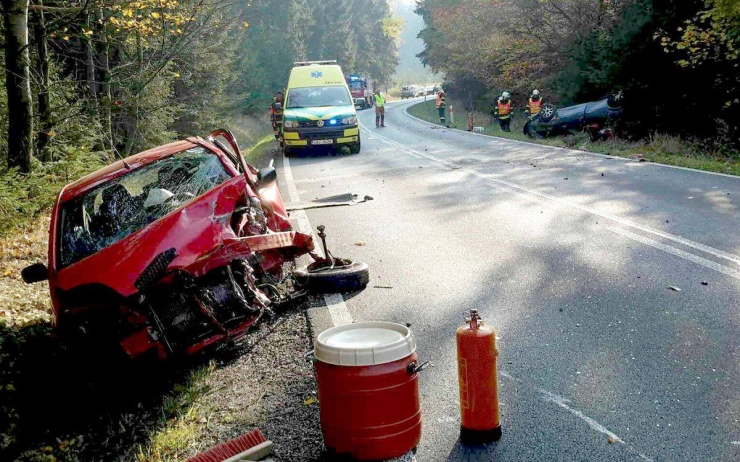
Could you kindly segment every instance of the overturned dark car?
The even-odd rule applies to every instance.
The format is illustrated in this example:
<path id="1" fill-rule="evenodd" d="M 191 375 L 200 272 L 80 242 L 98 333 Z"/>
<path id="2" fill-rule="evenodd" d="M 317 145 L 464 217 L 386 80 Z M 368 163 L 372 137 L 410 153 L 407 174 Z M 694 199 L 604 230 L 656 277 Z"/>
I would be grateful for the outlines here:
<path id="1" fill-rule="evenodd" d="M 596 101 L 566 107 L 558 108 L 550 104 L 545 104 L 540 113 L 526 122 L 523 129 L 523 133 L 533 138 L 543 138 L 570 134 L 576 132 L 586 131 L 593 141 L 606 139 L 612 136 L 611 125 L 623 116 L 623 93 L 620 91 Z"/>
<path id="2" fill-rule="evenodd" d="M 271 166 L 259 170 L 246 163 L 231 132 L 219 129 L 205 138 L 195 137 L 158 147 L 116 162 L 64 187 L 53 208 L 49 236 L 48 264 L 37 263 L 24 269 L 22 275 L 27 284 L 48 279 L 51 293 L 53 321 L 62 337 L 74 345 L 133 357 L 153 355 L 160 358 L 192 354 L 219 343 L 240 338 L 270 307 L 287 302 L 318 286 L 327 291 L 348 291 L 362 288 L 368 281 L 367 265 L 331 256 L 324 245 L 324 257 L 315 254 L 313 236 L 293 230 L 278 188 L 276 170 Z M 303 269 L 296 268 L 296 258 L 307 253 L 316 261 Z M 323 227 L 318 235 L 324 241 Z"/>

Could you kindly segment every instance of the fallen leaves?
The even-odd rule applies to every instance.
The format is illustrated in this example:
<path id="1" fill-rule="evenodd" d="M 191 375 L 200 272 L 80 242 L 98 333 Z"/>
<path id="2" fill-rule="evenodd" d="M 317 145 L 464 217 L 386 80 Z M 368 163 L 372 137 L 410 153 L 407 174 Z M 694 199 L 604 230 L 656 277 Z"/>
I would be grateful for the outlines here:
<path id="1" fill-rule="evenodd" d="M 33 222 L 23 233 L 15 234 L 0 238 L 0 266 L 1 270 L 0 285 L 0 322 L 10 326 L 21 327 L 50 320 L 50 301 L 48 283 L 25 284 L 20 277 L 21 269 L 33 263 L 47 261 L 47 236 L 49 221 L 47 216 Z"/>

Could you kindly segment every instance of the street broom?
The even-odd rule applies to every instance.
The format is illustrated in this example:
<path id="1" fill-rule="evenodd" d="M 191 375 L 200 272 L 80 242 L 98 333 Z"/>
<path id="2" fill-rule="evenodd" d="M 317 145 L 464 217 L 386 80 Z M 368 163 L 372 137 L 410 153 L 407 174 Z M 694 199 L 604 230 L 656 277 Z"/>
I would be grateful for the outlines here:
<path id="1" fill-rule="evenodd" d="M 212 448 L 189 459 L 188 462 L 225 462 L 248 461 L 258 461 L 272 453 L 272 449 L 273 443 L 265 438 L 265 437 L 259 429 L 255 428 L 253 431 L 231 440 L 220 444 Z"/>

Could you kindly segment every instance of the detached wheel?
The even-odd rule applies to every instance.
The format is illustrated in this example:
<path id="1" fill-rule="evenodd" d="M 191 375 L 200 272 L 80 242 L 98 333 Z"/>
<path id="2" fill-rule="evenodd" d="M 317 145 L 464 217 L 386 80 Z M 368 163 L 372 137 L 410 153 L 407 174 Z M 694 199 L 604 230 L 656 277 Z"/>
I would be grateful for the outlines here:
<path id="1" fill-rule="evenodd" d="M 554 117 L 556 112 L 556 107 L 550 104 L 544 104 L 539 115 L 541 119 L 543 122 L 547 122 L 551 121 Z"/>
<path id="2" fill-rule="evenodd" d="M 342 266 L 330 268 L 324 267 L 316 262 L 309 264 L 307 267 L 296 270 L 294 273 L 298 281 L 303 282 L 310 290 L 321 293 L 338 293 L 355 291 L 363 288 L 369 283 L 369 268 L 367 264 L 363 262 L 356 262 L 349 260 L 343 260 L 345 264 Z"/>

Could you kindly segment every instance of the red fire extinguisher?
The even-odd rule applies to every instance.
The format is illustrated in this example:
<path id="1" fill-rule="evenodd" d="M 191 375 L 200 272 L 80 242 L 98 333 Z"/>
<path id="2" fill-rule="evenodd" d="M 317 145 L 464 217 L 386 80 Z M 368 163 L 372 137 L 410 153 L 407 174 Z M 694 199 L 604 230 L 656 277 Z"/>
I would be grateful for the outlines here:
<path id="1" fill-rule="evenodd" d="M 463 444 L 481 444 L 499 440 L 502 435 L 499 413 L 496 359 L 498 354 L 495 343 L 495 332 L 490 326 L 485 325 L 475 309 L 470 309 L 470 318 L 466 320 L 466 325 L 458 328 L 456 334 L 457 340 L 458 365 L 461 417 L 461 428 L 460 439 Z"/>

